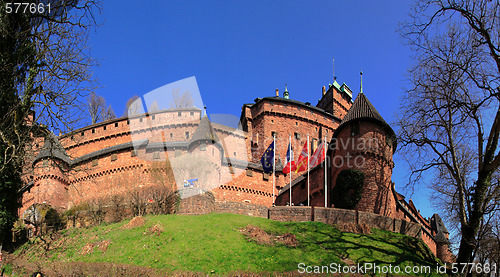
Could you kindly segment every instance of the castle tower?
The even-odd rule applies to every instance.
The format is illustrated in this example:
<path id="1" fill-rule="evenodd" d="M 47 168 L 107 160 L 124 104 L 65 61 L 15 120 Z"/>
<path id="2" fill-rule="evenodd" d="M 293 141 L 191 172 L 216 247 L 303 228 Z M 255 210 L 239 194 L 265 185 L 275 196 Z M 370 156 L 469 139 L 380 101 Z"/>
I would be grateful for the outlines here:
<path id="1" fill-rule="evenodd" d="M 189 145 L 190 158 L 191 157 L 196 160 L 191 162 L 198 164 L 194 167 L 188 166 L 190 172 L 186 172 L 186 179 L 197 178 L 198 187 L 207 190 L 213 189 L 221 183 L 223 177 L 221 164 L 222 164 L 223 149 L 221 142 L 207 116 L 206 115 L 201 119 L 198 127 L 192 136 Z"/>
<path id="2" fill-rule="evenodd" d="M 66 173 L 71 162 L 71 160 L 60 143 L 57 137 L 51 132 L 49 132 L 45 139 L 44 144 L 33 163 L 34 175 L 34 189 L 32 189 L 33 199 L 34 197 L 33 203 L 45 203 L 51 206 L 55 209 L 59 211 L 65 210 L 67 208 L 68 192 L 68 179 Z"/>
<path id="3" fill-rule="evenodd" d="M 335 195 L 341 193 L 347 194 L 341 198 L 352 198 L 353 207 L 357 210 L 375 213 L 388 216 L 395 214 L 395 200 L 391 188 L 391 179 L 393 164 L 392 156 L 396 146 L 395 133 L 370 102 L 365 94 L 361 91 L 339 126 L 334 132 L 330 149 L 335 148 L 330 152 L 330 180 L 332 180 L 330 191 L 330 202 L 335 205 Z M 348 184 L 340 184 L 338 177 L 341 172 L 348 169 L 360 170 L 364 176 L 364 180 L 362 186 L 356 189 L 351 189 Z M 336 184 L 340 186 L 335 189 Z"/>

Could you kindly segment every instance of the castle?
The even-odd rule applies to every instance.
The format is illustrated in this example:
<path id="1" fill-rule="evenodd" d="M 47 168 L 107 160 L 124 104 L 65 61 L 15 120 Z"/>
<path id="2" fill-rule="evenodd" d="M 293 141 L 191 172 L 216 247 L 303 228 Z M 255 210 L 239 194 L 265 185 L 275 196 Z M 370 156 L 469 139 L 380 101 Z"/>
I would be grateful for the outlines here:
<path id="1" fill-rule="evenodd" d="M 196 178 L 195 187 L 212 193 L 218 203 L 244 203 L 268 207 L 289 205 L 290 192 L 293 206 L 309 205 L 320 207 L 334 207 L 335 188 L 339 174 L 345 170 L 356 169 L 364 175 L 360 198 L 353 210 L 421 224 L 421 237 L 435 255 L 443 259 L 448 253 L 447 243 L 448 233 L 439 216 L 435 215 L 430 219 L 423 218 L 412 202 L 396 192 L 391 177 L 394 165 L 392 157 L 396 147 L 395 133 L 380 115 L 361 90 L 354 102 L 352 90 L 345 84 L 340 85 L 336 81 L 328 88 L 322 87 L 321 98 L 316 105 L 293 100 L 286 88 L 281 98 L 278 89 L 274 96 L 254 99 L 254 103 L 243 105 L 240 119 L 241 129 L 214 123 L 198 108 L 177 108 L 141 114 L 100 122 L 57 137 L 48 131 L 45 137 L 36 140 L 35 153 L 29 162 L 32 166 L 24 180 L 21 215 L 34 203 L 47 203 L 61 212 L 89 200 L 115 194 L 123 194 L 132 189 L 152 185 L 151 168 L 155 163 L 167 161 L 175 174 L 175 180 L 172 184 L 173 190 L 191 186 L 186 180 Z M 325 138 L 329 143 L 326 162 L 311 169 L 308 177 L 306 172 L 292 173 L 293 181 L 289 184 L 290 175 L 282 173 L 290 136 L 294 152 L 298 153 L 309 137 L 311 155 Z M 274 175 L 265 172 L 259 160 L 274 136 L 276 140 L 276 170 Z"/>

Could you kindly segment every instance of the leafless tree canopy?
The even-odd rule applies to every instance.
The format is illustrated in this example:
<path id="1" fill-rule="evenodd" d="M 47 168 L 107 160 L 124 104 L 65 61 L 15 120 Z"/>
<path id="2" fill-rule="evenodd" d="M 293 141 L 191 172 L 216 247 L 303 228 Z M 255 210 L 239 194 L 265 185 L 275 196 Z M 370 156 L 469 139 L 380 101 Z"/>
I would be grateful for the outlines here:
<path id="1" fill-rule="evenodd" d="M 136 95 L 133 95 L 126 103 L 125 116 L 131 116 L 136 115 L 142 113 L 142 103 L 140 97 Z"/>
<path id="2" fill-rule="evenodd" d="M 87 110 L 91 120 L 91 124 L 94 124 L 100 121 L 103 121 L 111 119 L 116 118 L 115 114 L 111 106 L 106 106 L 106 102 L 104 98 L 98 95 L 93 92 L 91 92 L 87 99 Z"/>
<path id="3" fill-rule="evenodd" d="M 424 172 L 434 172 L 433 188 L 439 193 L 438 197 L 448 215 L 457 221 L 461 235 L 458 262 L 468 262 L 472 260 L 474 251 L 478 245 L 476 240 L 481 226 L 486 219 L 498 212 L 498 200 L 499 188 L 496 174 L 500 165 L 498 142 L 500 130 L 500 9 L 498 1 L 480 0 L 482 1 L 429 0 L 417 2 L 409 21 L 403 24 L 401 31 L 403 37 L 413 49 L 414 57 L 409 73 L 411 86 L 405 93 L 398 121 L 399 133 L 399 144 L 405 157 L 409 160 L 413 171 L 410 184 L 420 180 Z"/>
<path id="4" fill-rule="evenodd" d="M 20 179 L 24 165 L 29 159 L 33 137 L 44 136 L 44 131 L 48 130 L 56 133 L 69 131 L 75 128 L 81 120 L 81 112 L 84 108 L 84 100 L 89 91 L 93 91 L 96 85 L 92 78 L 91 69 L 95 64 L 86 45 L 89 31 L 96 25 L 94 14 L 100 11 L 100 4 L 92 0 L 82 1 L 55 1 L 51 7 L 52 13 L 8 13 L 6 1 L 0 0 L 0 109 L 3 117 L 0 123 L 0 177 L 0 212 L 2 220 L 0 222 L 0 239 L 8 237 L 8 230 L 15 219 L 19 202 L 19 189 L 22 183 Z"/>

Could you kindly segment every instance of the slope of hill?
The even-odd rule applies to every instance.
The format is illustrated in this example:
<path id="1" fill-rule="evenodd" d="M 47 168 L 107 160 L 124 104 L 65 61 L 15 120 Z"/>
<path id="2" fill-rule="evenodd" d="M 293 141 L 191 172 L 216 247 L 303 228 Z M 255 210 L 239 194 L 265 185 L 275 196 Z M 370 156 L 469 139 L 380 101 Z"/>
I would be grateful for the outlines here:
<path id="1" fill-rule="evenodd" d="M 317 222 L 293 222 L 285 223 L 259 218 L 230 214 L 210 214 L 199 216 L 173 215 L 149 216 L 124 221 L 119 223 L 84 229 L 73 228 L 61 231 L 54 239 L 37 240 L 24 244 L 10 257 L 9 270 L 31 272 L 38 270 L 50 275 L 74 276 L 102 276 L 106 275 L 123 276 L 205 275 L 252 274 L 258 273 L 263 275 L 275 272 L 288 272 L 289 276 L 294 276 L 301 271 L 327 270 L 331 273 L 334 267 L 368 263 L 379 266 L 398 266 L 403 270 L 410 267 L 428 267 L 435 270 L 437 262 L 429 249 L 419 240 L 407 236 L 374 229 L 369 235 L 342 232 L 334 227 Z"/>

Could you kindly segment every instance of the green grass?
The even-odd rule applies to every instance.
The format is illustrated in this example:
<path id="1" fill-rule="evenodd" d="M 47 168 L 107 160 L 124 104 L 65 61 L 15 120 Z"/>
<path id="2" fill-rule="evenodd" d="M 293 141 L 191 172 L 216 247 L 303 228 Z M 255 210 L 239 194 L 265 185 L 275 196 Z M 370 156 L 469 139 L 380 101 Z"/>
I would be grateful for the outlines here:
<path id="1" fill-rule="evenodd" d="M 233 272 L 292 272 L 298 270 L 298 263 L 309 265 L 328 265 L 332 263 L 344 264 L 365 263 L 388 264 L 404 266 L 428 265 L 434 268 L 437 262 L 423 242 L 407 236 L 374 229 L 371 234 L 365 235 L 341 232 L 334 227 L 317 222 L 295 222 L 285 223 L 259 218 L 230 214 L 210 214 L 199 216 L 171 215 L 155 216 L 147 216 L 145 225 L 131 229 L 121 228 L 130 221 L 84 229 L 69 229 L 61 232 L 61 238 L 52 244 L 53 249 L 46 252 L 41 249 L 41 244 L 34 242 L 23 245 L 14 254 L 23 257 L 29 261 L 74 262 L 101 262 L 127 264 L 161 269 L 168 272 L 183 271 L 222 274 Z M 270 233 L 278 235 L 290 232 L 296 236 L 299 244 L 294 247 L 277 244 L 273 246 L 267 245 L 260 245 L 253 241 L 248 241 L 239 230 L 250 224 L 258 226 Z M 146 229 L 158 223 L 162 225 L 164 231 L 159 235 L 146 234 Z M 95 246 L 90 254 L 82 255 L 82 250 L 88 242 Z M 110 241 L 107 251 L 102 251 L 96 246 L 103 241 Z"/>

